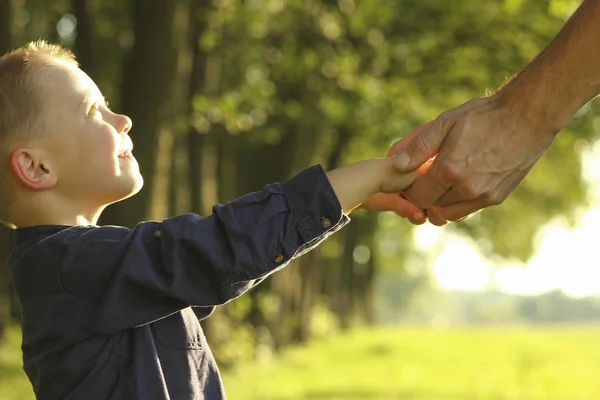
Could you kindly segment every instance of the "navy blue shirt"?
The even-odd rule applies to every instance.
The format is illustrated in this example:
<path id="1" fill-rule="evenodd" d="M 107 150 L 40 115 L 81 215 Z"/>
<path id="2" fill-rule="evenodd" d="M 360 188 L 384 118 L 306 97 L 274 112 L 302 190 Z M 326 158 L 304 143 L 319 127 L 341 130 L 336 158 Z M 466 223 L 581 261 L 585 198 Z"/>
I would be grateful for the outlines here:
<path id="1" fill-rule="evenodd" d="M 217 366 L 198 321 L 208 317 L 216 307 L 236 298 L 273 272 L 284 267 L 290 260 L 310 250 L 348 222 L 322 168 L 315 165 L 287 181 L 270 185 L 260 192 L 252 193 L 224 205 L 216 205 L 208 218 L 187 214 L 157 222 L 142 222 L 134 229 L 111 226 L 36 226 L 17 230 L 17 245 L 11 257 L 11 271 L 23 312 L 23 364 L 39 400 L 79 400 L 138 399 L 149 400 L 224 399 L 225 395 Z"/>

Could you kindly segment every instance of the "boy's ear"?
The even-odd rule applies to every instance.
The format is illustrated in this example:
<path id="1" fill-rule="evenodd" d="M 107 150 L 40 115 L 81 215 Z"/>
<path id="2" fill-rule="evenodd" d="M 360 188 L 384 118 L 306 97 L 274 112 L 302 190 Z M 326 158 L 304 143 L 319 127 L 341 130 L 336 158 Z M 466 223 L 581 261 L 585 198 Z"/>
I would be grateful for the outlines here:
<path id="1" fill-rule="evenodd" d="M 45 158 L 42 150 L 26 148 L 19 148 L 12 151 L 10 159 L 12 171 L 18 181 L 30 188 L 36 190 L 42 190 L 49 189 L 55 186 L 57 182 L 57 176 L 49 161 Z"/>

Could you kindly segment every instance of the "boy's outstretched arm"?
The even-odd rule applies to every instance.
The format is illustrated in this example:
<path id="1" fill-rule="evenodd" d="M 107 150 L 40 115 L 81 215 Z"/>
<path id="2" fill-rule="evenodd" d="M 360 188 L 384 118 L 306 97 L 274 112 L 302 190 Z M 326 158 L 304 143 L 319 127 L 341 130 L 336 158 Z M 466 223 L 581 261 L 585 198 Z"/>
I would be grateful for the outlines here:
<path id="1" fill-rule="evenodd" d="M 190 306 L 211 307 L 227 303 L 239 296 L 272 273 L 284 267 L 290 260 L 307 252 L 348 223 L 346 214 L 376 192 L 398 192 L 410 185 L 417 173 L 400 173 L 392 167 L 392 158 L 361 162 L 327 173 L 319 166 L 310 167 L 284 182 L 267 185 L 262 191 L 251 193 L 231 202 L 213 207 L 213 214 L 205 218 L 191 213 L 159 221 L 145 221 L 132 230 L 118 227 L 92 227 L 51 228 L 52 240 L 45 240 L 25 251 L 16 250 L 12 264 L 31 268 L 33 258 L 60 249 L 55 268 L 44 268 L 44 280 L 59 279 L 63 297 L 72 307 L 73 341 L 89 336 L 109 334 L 153 322 Z M 19 293 L 30 290 L 26 267 L 16 267 Z M 46 312 L 34 302 L 23 305 L 29 312 Z M 19 239 L 24 243 L 32 238 L 23 236 Z"/>

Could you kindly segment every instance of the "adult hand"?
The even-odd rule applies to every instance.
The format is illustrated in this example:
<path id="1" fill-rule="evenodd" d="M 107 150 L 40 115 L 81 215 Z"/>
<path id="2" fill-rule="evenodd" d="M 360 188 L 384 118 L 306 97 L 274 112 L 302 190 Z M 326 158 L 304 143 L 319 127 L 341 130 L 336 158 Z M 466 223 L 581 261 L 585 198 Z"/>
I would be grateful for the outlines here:
<path id="1" fill-rule="evenodd" d="M 580 6 L 549 45 L 512 80 L 496 94 L 487 98 L 475 99 L 444 113 L 423 130 L 396 158 L 396 165 L 402 171 L 408 172 L 437 154 L 430 171 L 417 179 L 405 194 L 419 208 L 426 209 L 434 205 L 442 206 L 443 215 L 450 220 L 457 220 L 486 207 L 502 203 L 520 183 L 553 141 L 556 134 L 562 130 L 581 107 L 600 93 L 600 53 L 597 48 L 600 35 L 600 0 L 583 0 Z"/>
<path id="2" fill-rule="evenodd" d="M 420 127 L 408 145 L 397 144 L 390 150 L 397 153 L 395 164 L 399 170 L 408 172 L 435 156 L 430 169 L 405 192 L 406 197 L 419 208 L 428 209 L 435 205 L 440 206 L 441 215 L 449 220 L 457 221 L 483 208 L 502 203 L 524 178 L 539 158 L 551 144 L 554 138 L 554 131 L 536 123 L 537 120 L 524 117 L 509 103 L 495 96 L 475 99 L 444 113 L 432 122 Z"/>

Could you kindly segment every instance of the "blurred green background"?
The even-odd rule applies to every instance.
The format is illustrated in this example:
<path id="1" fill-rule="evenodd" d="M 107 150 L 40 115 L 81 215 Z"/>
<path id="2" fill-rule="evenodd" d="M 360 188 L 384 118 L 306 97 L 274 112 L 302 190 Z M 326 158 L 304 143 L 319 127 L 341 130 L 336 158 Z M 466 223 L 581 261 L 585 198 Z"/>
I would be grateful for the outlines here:
<path id="1" fill-rule="evenodd" d="M 84 70 L 97 82 L 115 110 L 131 116 L 135 126 L 131 133 L 146 186 L 138 196 L 109 208 L 100 222 L 131 226 L 144 219 L 158 219 L 184 212 L 210 213 L 211 206 L 284 179 L 317 162 L 329 169 L 362 159 L 385 156 L 390 145 L 405 136 L 419 124 L 474 97 L 486 96 L 521 69 L 551 40 L 578 5 L 577 0 L 129 0 L 0 0 L 0 52 L 4 52 L 41 37 L 74 49 Z M 503 205 L 485 210 L 459 225 L 416 227 L 390 213 L 355 212 L 348 228 L 205 321 L 204 328 L 225 377 L 230 399 L 438 399 L 551 400 L 600 398 L 600 351 L 596 344 L 600 329 L 600 283 L 594 284 L 593 234 L 600 234 L 600 219 L 593 206 L 598 197 L 600 115 L 597 102 L 583 107 L 522 184 Z M 0 273 L 0 400 L 33 399 L 30 386 L 20 367 L 19 306 L 10 287 L 8 270 L 3 264 Z M 0 230 L 0 255 L 5 261 L 11 249 L 11 231 Z M 569 290 L 557 284 L 573 280 Z"/>

